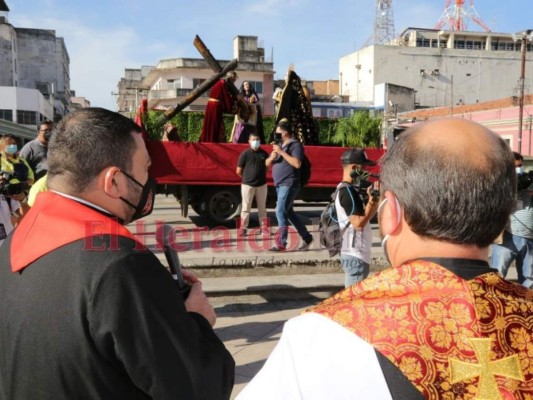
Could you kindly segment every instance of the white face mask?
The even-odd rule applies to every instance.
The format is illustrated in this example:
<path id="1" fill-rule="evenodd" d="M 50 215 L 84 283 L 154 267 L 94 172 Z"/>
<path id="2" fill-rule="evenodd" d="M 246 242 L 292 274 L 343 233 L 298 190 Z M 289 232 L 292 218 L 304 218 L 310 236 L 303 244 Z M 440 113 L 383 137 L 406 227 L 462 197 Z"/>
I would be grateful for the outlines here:
<path id="1" fill-rule="evenodd" d="M 251 148 L 255 150 L 257 150 L 260 146 L 260 141 L 258 140 L 252 140 L 250 143 Z"/>
<path id="2" fill-rule="evenodd" d="M 382 239 L 381 244 L 385 257 L 387 261 L 391 266 L 392 264 L 390 260 L 386 246 L 386 244 L 390 237 L 390 234 L 386 234 Z M 377 213 L 378 217 L 378 224 L 380 220 L 379 217 L 382 208 L 388 200 L 386 197 L 380 204 L 378 207 Z M 398 215 L 398 226 L 401 220 L 400 206 L 399 201 L 395 198 Z"/>
<path id="3" fill-rule="evenodd" d="M 515 170 L 517 174 L 521 174 L 524 173 L 524 169 L 522 165 L 521 167 L 516 167 Z"/>

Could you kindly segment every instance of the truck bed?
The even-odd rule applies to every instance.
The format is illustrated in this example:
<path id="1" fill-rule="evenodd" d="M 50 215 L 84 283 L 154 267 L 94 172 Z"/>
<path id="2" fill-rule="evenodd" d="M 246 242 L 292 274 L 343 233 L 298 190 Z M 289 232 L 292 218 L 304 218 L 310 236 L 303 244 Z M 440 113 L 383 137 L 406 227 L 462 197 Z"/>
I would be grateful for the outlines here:
<path id="1" fill-rule="evenodd" d="M 213 185 L 236 186 L 241 185 L 241 179 L 235 172 L 239 155 L 250 146 L 245 144 L 198 143 L 148 141 L 147 146 L 152 162 L 150 173 L 159 184 L 196 185 Z M 311 164 L 311 177 L 306 187 L 335 187 L 342 178 L 342 171 L 340 161 L 341 153 L 347 149 L 340 147 L 318 146 L 305 146 L 305 153 Z M 384 153 L 383 149 L 366 149 L 367 158 L 377 161 Z M 266 177 L 269 185 L 273 185 L 270 168 Z M 262 145 L 261 148 L 270 153 L 272 149 L 272 145 Z M 380 167 L 376 166 L 367 168 L 370 172 L 377 173 Z"/>

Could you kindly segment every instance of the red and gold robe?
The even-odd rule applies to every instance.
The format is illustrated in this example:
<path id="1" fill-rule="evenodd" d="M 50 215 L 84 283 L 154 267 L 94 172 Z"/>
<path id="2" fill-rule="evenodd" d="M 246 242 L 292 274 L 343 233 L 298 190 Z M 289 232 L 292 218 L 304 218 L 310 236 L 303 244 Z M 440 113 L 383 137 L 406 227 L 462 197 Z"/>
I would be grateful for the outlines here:
<path id="1" fill-rule="evenodd" d="M 423 395 L 427 399 L 533 399 L 533 292 L 517 284 L 506 281 L 495 273 L 487 273 L 470 280 L 464 280 L 443 267 L 432 262 L 419 260 L 386 270 L 349 288 L 307 311 L 328 317 L 366 341 L 398 367 Z"/>

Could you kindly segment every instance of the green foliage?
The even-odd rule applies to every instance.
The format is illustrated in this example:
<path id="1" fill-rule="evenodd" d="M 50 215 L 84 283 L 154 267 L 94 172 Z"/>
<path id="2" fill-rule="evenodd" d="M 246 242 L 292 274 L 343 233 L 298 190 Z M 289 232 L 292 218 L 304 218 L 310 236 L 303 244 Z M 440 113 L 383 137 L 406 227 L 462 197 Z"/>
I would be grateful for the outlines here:
<path id="1" fill-rule="evenodd" d="M 350 118 L 340 118 L 335 129 L 335 133 L 331 139 L 332 142 L 337 145 L 349 147 L 378 147 L 380 140 L 380 130 L 381 122 L 380 118 L 371 117 L 368 111 L 357 111 Z"/>
<path id="2" fill-rule="evenodd" d="M 380 137 L 380 119 L 370 117 L 367 111 L 359 111 L 349 118 L 332 119 L 322 118 L 314 118 L 318 126 L 320 145 L 327 146 L 333 146 L 337 145 L 359 147 L 378 147 Z M 170 120 L 176 126 L 181 141 L 188 142 L 197 142 L 200 136 L 204 116 L 203 112 L 180 112 Z M 150 138 L 160 140 L 163 134 L 163 126 L 158 125 L 158 118 L 162 113 L 158 111 L 149 111 L 145 117 L 144 122 Z M 270 134 L 275 128 L 275 116 L 263 116 L 263 123 L 266 140 L 270 139 Z M 224 115 L 223 119 L 227 140 L 229 141 L 234 121 L 234 115 Z"/>

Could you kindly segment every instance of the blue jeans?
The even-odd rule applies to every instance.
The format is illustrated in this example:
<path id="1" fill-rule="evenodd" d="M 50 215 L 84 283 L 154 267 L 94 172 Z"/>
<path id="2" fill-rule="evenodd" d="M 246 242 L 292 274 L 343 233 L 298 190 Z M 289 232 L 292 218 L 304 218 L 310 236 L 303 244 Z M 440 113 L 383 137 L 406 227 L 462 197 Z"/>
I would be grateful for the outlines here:
<path id="1" fill-rule="evenodd" d="M 345 273 L 345 286 L 346 288 L 368 277 L 369 273 L 369 264 L 358 258 L 354 256 L 342 254 L 340 256 L 340 261 L 343 269 Z"/>
<path id="2" fill-rule="evenodd" d="M 505 277 L 508 271 L 510 265 L 515 259 L 519 283 L 529 288 L 533 288 L 533 240 L 511 234 L 506 231 L 503 234 L 503 240 L 501 245 L 495 244 L 491 245 L 492 251 L 491 266 L 496 269 Z"/>
<path id="3" fill-rule="evenodd" d="M 286 247 L 287 241 L 289 223 L 291 223 L 305 242 L 308 242 L 312 240 L 312 236 L 308 231 L 306 227 L 294 211 L 293 206 L 294 200 L 299 191 L 299 187 L 276 186 L 277 199 L 276 208 L 276 216 L 278 224 L 278 233 L 276 237 L 276 245 L 279 247 Z"/>

